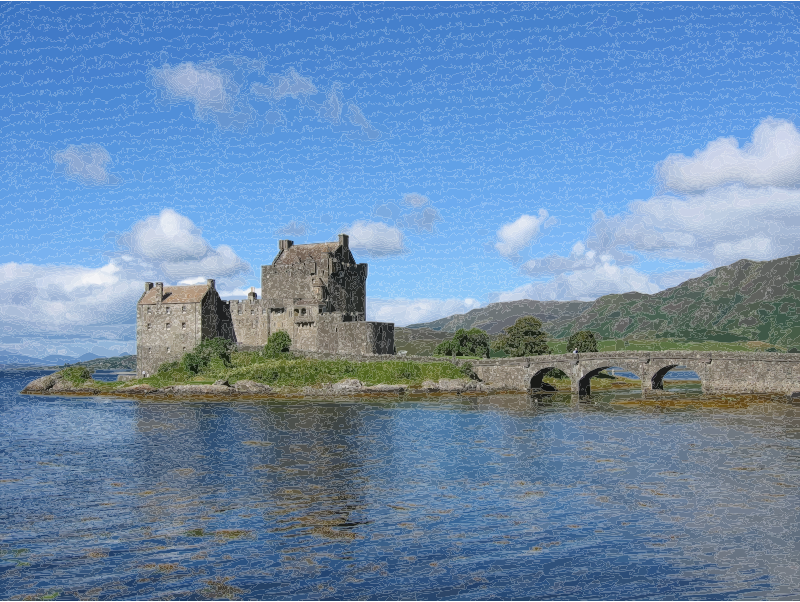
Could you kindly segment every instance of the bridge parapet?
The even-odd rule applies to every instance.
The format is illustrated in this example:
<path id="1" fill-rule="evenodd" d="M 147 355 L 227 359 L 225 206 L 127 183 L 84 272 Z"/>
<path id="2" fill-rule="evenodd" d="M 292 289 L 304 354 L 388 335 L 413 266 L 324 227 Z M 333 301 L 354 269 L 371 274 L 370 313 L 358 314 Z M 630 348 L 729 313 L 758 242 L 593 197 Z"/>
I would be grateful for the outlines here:
<path id="1" fill-rule="evenodd" d="M 497 358 L 476 361 L 472 367 L 484 382 L 519 390 L 542 388 L 542 375 L 548 368 L 559 368 L 571 378 L 573 394 L 584 395 L 590 393 L 590 379 L 602 370 L 612 367 L 619 367 L 636 374 L 641 380 L 643 396 L 650 390 L 663 388 L 663 378 L 669 370 L 677 366 L 683 366 L 697 373 L 705 393 L 787 393 L 800 390 L 800 354 L 776 353 L 665 351 L 616 351 L 608 352 L 546 355 L 517 358 Z"/>

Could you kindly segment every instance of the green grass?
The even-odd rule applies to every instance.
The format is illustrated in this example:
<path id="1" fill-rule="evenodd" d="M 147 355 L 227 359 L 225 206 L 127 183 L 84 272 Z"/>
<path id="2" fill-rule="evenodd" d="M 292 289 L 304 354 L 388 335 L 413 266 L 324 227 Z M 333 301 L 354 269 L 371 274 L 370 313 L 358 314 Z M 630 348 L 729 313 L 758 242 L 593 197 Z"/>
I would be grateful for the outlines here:
<path id="1" fill-rule="evenodd" d="M 637 340 L 619 340 L 604 340 L 598 341 L 598 351 L 602 352 L 631 350 L 640 351 L 665 351 L 674 350 L 697 351 L 736 351 L 753 352 L 773 347 L 770 343 L 755 341 L 726 342 L 714 341 L 687 341 L 671 339 Z M 566 347 L 566 341 L 553 340 L 548 342 L 552 352 L 556 354 L 569 352 Z M 779 351 L 784 352 L 788 349 L 779 347 Z"/>
<path id="2" fill-rule="evenodd" d="M 195 375 L 178 365 L 149 377 L 123 383 L 101 383 L 93 381 L 93 386 L 110 389 L 121 385 L 146 384 L 159 388 L 181 384 L 210 384 L 220 379 L 226 379 L 231 385 L 240 380 L 249 380 L 273 386 L 299 387 L 306 386 L 317 386 L 323 383 L 334 383 L 347 378 L 357 379 L 368 385 L 379 384 L 404 384 L 412 386 L 419 385 L 426 380 L 437 381 L 442 378 L 464 378 L 465 374 L 460 368 L 448 362 L 423 363 L 399 360 L 372 362 L 353 362 L 345 360 L 322 360 L 290 357 L 275 359 L 267 359 L 255 352 L 239 352 L 231 354 L 230 367 L 215 361 L 199 374 Z"/>

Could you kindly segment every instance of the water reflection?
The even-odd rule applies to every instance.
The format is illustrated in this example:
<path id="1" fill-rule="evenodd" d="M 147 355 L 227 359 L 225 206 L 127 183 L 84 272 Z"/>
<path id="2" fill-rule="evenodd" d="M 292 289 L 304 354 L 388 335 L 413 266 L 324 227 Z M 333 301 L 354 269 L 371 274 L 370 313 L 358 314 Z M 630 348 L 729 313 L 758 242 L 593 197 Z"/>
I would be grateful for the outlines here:
<path id="1" fill-rule="evenodd" d="M 605 391 L 577 401 L 568 394 L 530 396 L 427 396 L 363 400 L 271 400 L 240 402 L 171 402 L 18 396 L 22 380 L 6 373 L 2 382 L 0 452 L 0 567 L 3 598 L 53 595 L 76 598 L 286 599 L 291 598 L 555 598 L 559 599 L 796 597 L 800 591 L 796 567 L 800 408 L 774 397 L 704 397 L 696 384 L 657 399 L 642 400 L 640 391 Z"/>

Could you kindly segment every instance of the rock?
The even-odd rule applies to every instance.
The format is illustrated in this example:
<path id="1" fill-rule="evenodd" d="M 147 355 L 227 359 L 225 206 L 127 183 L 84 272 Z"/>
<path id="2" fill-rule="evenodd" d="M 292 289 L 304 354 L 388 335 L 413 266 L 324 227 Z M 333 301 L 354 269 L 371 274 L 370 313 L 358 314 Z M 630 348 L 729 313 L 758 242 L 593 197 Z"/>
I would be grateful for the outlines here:
<path id="1" fill-rule="evenodd" d="M 34 393 L 47 391 L 53 387 L 58 379 L 55 374 L 51 374 L 32 381 L 22 390 L 22 393 Z"/>
<path id="2" fill-rule="evenodd" d="M 144 394 L 151 393 L 157 390 L 157 389 L 148 384 L 137 384 L 119 388 L 115 392 L 125 393 L 140 394 Z"/>
<path id="3" fill-rule="evenodd" d="M 117 381 L 120 382 L 124 382 L 134 380 L 136 380 L 136 374 L 118 374 L 117 377 Z"/>
<path id="4" fill-rule="evenodd" d="M 361 388 L 361 391 L 368 392 L 393 393 L 403 393 L 407 389 L 406 385 L 377 384 L 377 385 L 370 386 Z"/>
<path id="5" fill-rule="evenodd" d="M 361 390 L 363 386 L 364 386 L 362 382 L 356 379 L 345 379 L 341 381 L 332 385 L 331 389 L 338 392 L 345 391 L 356 391 Z"/>
<path id="6" fill-rule="evenodd" d="M 800 400 L 800 391 L 796 391 L 798 392 L 793 392 L 787 396 L 791 399 L 796 399 Z"/>
<path id="7" fill-rule="evenodd" d="M 269 386 L 250 380 L 239 380 L 232 386 L 238 393 L 269 393 L 273 390 Z"/>
<path id="8" fill-rule="evenodd" d="M 424 380 L 421 384 L 418 390 L 426 391 L 431 392 L 439 391 L 440 389 L 439 385 L 435 381 L 429 380 Z"/>
<path id="9" fill-rule="evenodd" d="M 60 380 L 50 388 L 50 391 L 70 391 L 76 387 L 73 384 L 67 380 Z"/>
<path id="10" fill-rule="evenodd" d="M 460 392 L 463 387 L 463 381 L 459 379 L 440 379 L 438 382 L 438 386 L 439 390 L 449 392 Z"/>
<path id="11" fill-rule="evenodd" d="M 235 391 L 232 387 L 217 385 L 175 385 L 156 390 L 159 393 L 163 393 L 173 395 L 230 395 Z"/>
<path id="12" fill-rule="evenodd" d="M 221 379 L 216 381 L 212 384 L 215 386 L 230 386 L 228 380 L 226 379 Z"/>

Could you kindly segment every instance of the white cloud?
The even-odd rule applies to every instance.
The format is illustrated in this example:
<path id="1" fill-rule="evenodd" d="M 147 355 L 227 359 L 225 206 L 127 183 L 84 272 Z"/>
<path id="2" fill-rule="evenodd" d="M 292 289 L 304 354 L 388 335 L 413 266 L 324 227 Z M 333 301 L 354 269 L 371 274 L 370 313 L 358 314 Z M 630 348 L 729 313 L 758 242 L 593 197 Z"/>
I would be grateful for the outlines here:
<path id="1" fill-rule="evenodd" d="M 67 149 L 53 153 L 53 159 L 61 171 L 66 177 L 79 181 L 85 185 L 115 185 L 121 181 L 115 176 L 108 173 L 107 167 L 111 162 L 111 158 L 108 152 L 99 144 L 84 144 L 80 145 L 70 145 Z"/>
<path id="2" fill-rule="evenodd" d="M 369 298 L 367 305 L 367 319 L 373 321 L 393 322 L 397 326 L 433 321 L 438 319 L 456 314 L 464 313 L 481 306 L 480 302 L 472 298 L 460 299 L 391 299 Z"/>
<path id="3" fill-rule="evenodd" d="M 350 121 L 351 121 L 362 129 L 365 134 L 371 138 L 378 138 L 378 132 L 374 130 L 365 117 L 361 114 L 361 110 L 351 101 L 347 103 L 347 108 L 350 109 Z"/>
<path id="4" fill-rule="evenodd" d="M 800 134 L 792 123 L 784 120 L 769 118 L 761 122 L 754 131 L 751 142 L 740 148 L 734 137 L 720 138 L 709 143 L 704 150 L 695 152 L 693 156 L 671 155 L 658 165 L 656 172 L 665 188 L 680 193 L 694 194 L 716 187 L 731 184 L 740 184 L 751 187 L 768 187 L 795 188 L 800 186 Z"/>
<path id="5" fill-rule="evenodd" d="M 171 281 L 184 280 L 188 278 L 227 278 L 237 276 L 251 271 L 250 265 L 237 256 L 235 252 L 227 245 L 220 245 L 215 249 L 202 236 L 200 229 L 189 219 L 170 209 L 165 209 L 157 216 L 152 216 L 134 224 L 130 231 L 122 235 L 116 242 L 127 251 L 120 258 L 130 257 L 130 264 L 146 265 Z"/>
<path id="6" fill-rule="evenodd" d="M 281 75 L 272 76 L 273 82 L 273 86 L 269 87 L 257 82 L 251 86 L 251 91 L 255 94 L 278 100 L 288 97 L 297 98 L 304 96 L 310 96 L 316 94 L 317 90 L 309 78 L 301 76 L 295 69 L 291 68 L 286 75 L 280 76 Z M 336 85 L 331 88 L 331 94 L 336 95 L 337 91 Z M 332 113 L 329 118 L 335 118 Z M 334 99 L 338 102 L 338 96 Z M 330 110 L 336 110 L 333 106 Z"/>
<path id="7" fill-rule="evenodd" d="M 350 238 L 349 245 L 353 250 L 364 253 L 371 257 L 379 257 L 397 255 L 407 252 L 404 246 L 404 235 L 400 230 L 380 222 L 356 221 L 347 230 Z"/>
<path id="8" fill-rule="evenodd" d="M 526 284 L 511 291 L 494 294 L 491 302 L 510 301 L 525 299 L 566 301 L 571 300 L 590 301 L 607 294 L 620 294 L 633 291 L 649 294 L 657 293 L 662 289 L 647 276 L 630 267 L 616 265 L 610 257 L 604 255 L 603 258 L 597 257 L 586 266 L 567 273 L 562 273 L 547 282 Z"/>
<path id="9" fill-rule="evenodd" d="M 423 195 L 416 193 L 410 193 L 403 196 L 403 203 L 411 206 L 417 208 L 421 207 L 429 202 L 429 198 Z"/>
<path id="10" fill-rule="evenodd" d="M 162 68 L 153 70 L 153 84 L 164 91 L 164 98 L 169 102 L 180 102 L 185 101 L 194 102 L 196 113 L 201 116 L 209 112 L 217 112 L 228 113 L 232 110 L 233 98 L 238 91 L 229 72 L 223 69 L 218 69 L 209 65 L 197 66 L 190 62 L 173 67 L 166 65 Z"/>
<path id="11" fill-rule="evenodd" d="M 523 215 L 515 221 L 501 227 L 497 232 L 498 241 L 495 245 L 496 250 L 504 257 L 512 259 L 517 259 L 521 250 L 530 245 L 535 238 L 539 233 L 541 227 L 548 218 L 548 213 L 545 209 L 540 209 L 537 217 L 529 215 Z"/>
<path id="12" fill-rule="evenodd" d="M 632 204 L 630 213 L 612 219 L 598 213 L 588 245 L 599 250 L 628 248 L 650 254 L 696 262 L 701 261 L 713 266 L 726 265 L 739 259 L 766 260 L 800 253 L 800 238 L 796 235 L 800 224 L 800 190 L 770 187 L 764 188 L 752 188 L 739 185 L 730 185 L 683 198 L 660 196 Z"/>
<path id="13" fill-rule="evenodd" d="M 0 292 L 0 322 L 5 331 L 20 335 L 35 333 L 86 333 L 86 327 L 111 324 L 130 323 L 135 313 L 135 303 L 143 291 L 142 283 L 133 279 L 117 261 L 113 260 L 99 268 L 88 268 L 80 266 L 63 266 L 8 263 L 0 265 L 0 277 L 4 284 Z"/>
<path id="14" fill-rule="evenodd" d="M 327 98 L 320 108 L 320 114 L 324 118 L 333 123 L 339 123 L 339 115 L 342 111 L 342 86 L 339 84 L 333 84 Z"/>

